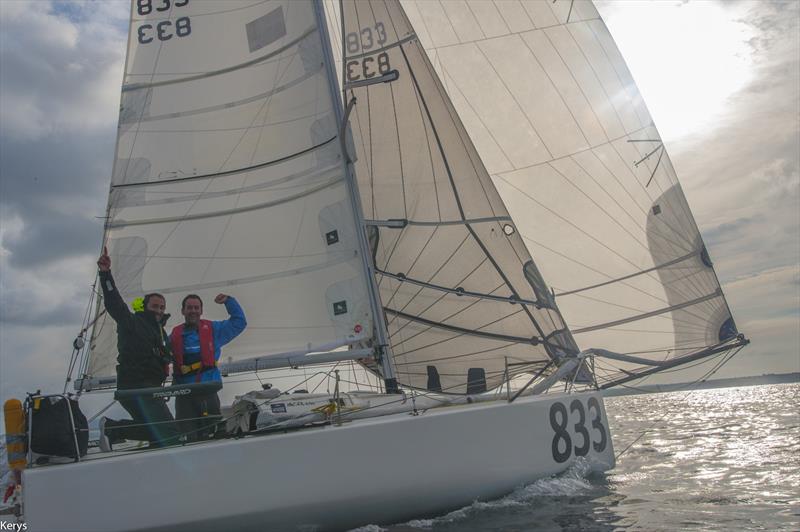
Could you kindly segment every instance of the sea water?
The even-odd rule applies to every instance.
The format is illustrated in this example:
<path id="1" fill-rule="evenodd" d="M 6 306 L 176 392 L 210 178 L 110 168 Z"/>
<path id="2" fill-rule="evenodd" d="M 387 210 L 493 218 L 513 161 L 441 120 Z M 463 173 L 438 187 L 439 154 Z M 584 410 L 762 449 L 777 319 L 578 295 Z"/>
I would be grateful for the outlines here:
<path id="1" fill-rule="evenodd" d="M 616 468 L 602 475 L 590 474 L 581 463 L 561 475 L 531 483 L 496 501 L 479 501 L 451 513 L 389 526 L 367 525 L 358 532 L 481 531 L 574 530 L 635 530 L 658 531 L 691 530 L 800 530 L 800 383 L 609 397 L 605 401 L 616 452 L 620 454 Z"/>

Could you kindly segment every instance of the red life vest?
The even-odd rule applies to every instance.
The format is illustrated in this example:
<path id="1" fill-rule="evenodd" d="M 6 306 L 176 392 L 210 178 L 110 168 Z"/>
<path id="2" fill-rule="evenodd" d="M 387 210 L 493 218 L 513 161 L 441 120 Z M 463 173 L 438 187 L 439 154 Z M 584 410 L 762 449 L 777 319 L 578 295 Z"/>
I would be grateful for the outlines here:
<path id="1" fill-rule="evenodd" d="M 199 320 L 198 332 L 200 343 L 200 365 L 197 369 L 198 378 L 203 370 L 216 367 L 216 362 L 214 354 L 213 328 L 211 320 Z M 171 336 L 171 345 L 174 359 L 173 370 L 173 375 L 178 376 L 190 373 L 194 371 L 184 371 L 184 341 L 183 334 L 185 325 L 182 324 L 174 327 Z"/>

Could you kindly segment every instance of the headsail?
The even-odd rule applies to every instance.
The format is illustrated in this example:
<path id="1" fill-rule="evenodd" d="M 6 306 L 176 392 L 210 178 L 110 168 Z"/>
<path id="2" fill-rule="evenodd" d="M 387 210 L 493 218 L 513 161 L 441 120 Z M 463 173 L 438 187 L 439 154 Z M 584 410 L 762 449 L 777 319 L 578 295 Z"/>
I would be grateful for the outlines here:
<path id="1" fill-rule="evenodd" d="M 398 2 L 378 0 L 361 2 L 348 0 L 341 5 L 344 92 L 353 140 L 350 153 L 355 168 L 374 259 L 398 381 L 408 386 L 450 393 L 475 393 L 496 387 L 503 382 L 506 357 L 512 374 L 540 369 L 551 361 L 578 352 L 561 318 L 551 292 L 534 263 L 414 31 Z"/>
<path id="2" fill-rule="evenodd" d="M 180 300 L 192 292 L 205 299 L 205 314 L 214 320 L 224 317 L 212 302 L 215 294 L 226 291 L 239 299 L 248 317 L 248 330 L 225 350 L 226 361 L 303 348 L 308 345 L 345 343 L 355 337 L 372 337 L 372 318 L 351 203 L 346 188 L 336 120 L 314 7 L 311 1 L 256 2 L 250 1 L 202 2 L 179 0 L 169 3 L 133 2 L 116 153 L 109 203 L 106 236 L 117 283 L 127 300 L 154 290 L 167 295 L 168 311 L 179 316 Z M 115 375 L 116 341 L 113 321 L 102 317 L 96 326 L 86 374 L 96 378 Z"/>
<path id="3" fill-rule="evenodd" d="M 679 359 L 736 340 L 738 333 L 709 257 L 664 145 L 619 51 L 591 1 L 559 0 L 552 2 L 417 2 L 409 0 L 403 4 L 479 153 L 514 218 L 518 230 L 544 276 L 555 290 L 555 299 L 580 348 L 600 348 L 659 361 Z M 630 363 L 615 363 L 622 370 L 636 374 L 643 366 Z M 605 375 L 610 382 L 625 373 Z"/>

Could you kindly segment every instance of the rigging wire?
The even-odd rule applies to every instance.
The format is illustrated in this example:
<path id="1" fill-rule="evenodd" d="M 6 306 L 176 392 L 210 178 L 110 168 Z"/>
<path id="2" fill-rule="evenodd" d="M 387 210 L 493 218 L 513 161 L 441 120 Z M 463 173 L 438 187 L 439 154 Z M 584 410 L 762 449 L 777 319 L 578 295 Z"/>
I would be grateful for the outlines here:
<path id="1" fill-rule="evenodd" d="M 102 316 L 105 311 L 99 312 L 95 319 L 90 322 L 89 319 L 95 298 L 97 294 L 96 288 L 99 277 L 96 275 L 95 280 L 91 287 L 91 294 L 89 298 L 81 324 L 85 324 L 74 341 L 73 346 L 73 350 L 70 359 L 62 393 L 67 393 L 68 384 L 72 379 L 72 375 L 75 368 L 76 364 L 80 367 L 88 351 L 88 345 L 92 342 L 84 342 L 83 347 L 78 347 L 78 338 L 83 339 L 83 336 L 92 325 Z M 82 362 L 77 362 L 80 357 Z"/>
<path id="2" fill-rule="evenodd" d="M 324 382 L 330 382 L 334 377 L 332 376 L 341 362 L 337 362 L 335 365 L 326 371 L 320 371 L 286 389 L 277 397 L 265 400 L 258 403 L 252 403 L 257 407 L 261 407 L 276 401 L 285 401 L 287 396 L 291 396 L 290 392 L 310 381 L 316 377 L 321 377 L 325 380 L 321 382 L 310 392 L 313 393 Z M 390 405 L 405 403 L 408 399 L 407 394 L 403 393 L 396 400 L 362 408 L 352 412 L 346 412 L 340 413 L 341 417 L 365 412 Z M 441 398 L 438 393 L 427 390 L 423 393 L 417 388 L 409 387 L 417 392 L 417 397 L 427 397 L 435 400 L 437 399 L 444 404 L 451 401 L 445 398 Z M 163 440 L 168 442 L 174 440 L 207 430 L 207 426 L 202 428 L 188 431 L 184 431 L 180 433 Z M 163 424 L 176 423 L 176 421 L 164 421 L 145 423 L 136 423 L 128 424 L 129 427 L 139 427 Z M 213 422 L 220 425 L 234 418 L 234 414 Z M 115 403 L 112 402 L 92 417 L 93 420 Z M 138 449 L 127 452 L 129 453 L 146 451 L 148 449 Z M 442 389 L 445 390 L 460 387 L 460 384 Z M 352 381 L 344 380 L 340 380 L 340 382 L 353 383 Z M 505 374 L 505 369 L 496 373 L 501 374 Z M 202 417 L 193 419 L 201 420 L 206 418 Z M 108 393 L 113 390 L 107 390 Z"/>

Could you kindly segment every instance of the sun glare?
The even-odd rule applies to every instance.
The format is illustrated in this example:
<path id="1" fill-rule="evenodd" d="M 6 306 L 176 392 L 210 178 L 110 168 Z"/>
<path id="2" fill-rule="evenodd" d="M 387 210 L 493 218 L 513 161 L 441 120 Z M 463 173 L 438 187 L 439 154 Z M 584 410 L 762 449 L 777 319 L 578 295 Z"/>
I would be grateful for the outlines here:
<path id="1" fill-rule="evenodd" d="M 601 12 L 624 56 L 663 139 L 675 139 L 714 126 L 714 121 L 724 110 L 726 98 L 743 86 L 751 78 L 751 51 L 747 42 L 753 33 L 748 25 L 740 21 L 734 7 L 713 1 L 696 1 L 683 4 L 676 2 L 627 2 L 620 4 L 600 4 Z"/>

